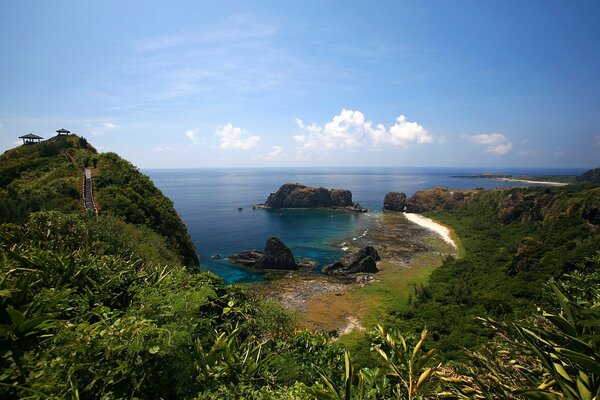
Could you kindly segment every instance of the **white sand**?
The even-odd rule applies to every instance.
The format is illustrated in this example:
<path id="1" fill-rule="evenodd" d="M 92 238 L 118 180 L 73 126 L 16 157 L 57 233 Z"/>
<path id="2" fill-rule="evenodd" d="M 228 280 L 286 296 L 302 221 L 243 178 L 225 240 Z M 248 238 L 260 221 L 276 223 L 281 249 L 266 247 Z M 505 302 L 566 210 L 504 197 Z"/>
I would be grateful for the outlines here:
<path id="1" fill-rule="evenodd" d="M 542 181 L 524 180 L 520 179 L 504 178 L 497 178 L 497 181 L 498 180 L 506 182 L 518 182 L 532 184 L 536 184 L 552 186 L 564 186 L 569 184 L 567 183 L 556 182 L 546 181 Z"/>
<path id="2" fill-rule="evenodd" d="M 450 244 L 455 248 L 457 248 L 456 243 L 451 239 L 450 234 L 450 230 L 446 227 L 440 224 L 429 218 L 423 216 L 419 214 L 411 213 L 404 213 L 404 215 L 408 220 L 425 228 L 433 231 L 439 235 L 445 241 Z"/>

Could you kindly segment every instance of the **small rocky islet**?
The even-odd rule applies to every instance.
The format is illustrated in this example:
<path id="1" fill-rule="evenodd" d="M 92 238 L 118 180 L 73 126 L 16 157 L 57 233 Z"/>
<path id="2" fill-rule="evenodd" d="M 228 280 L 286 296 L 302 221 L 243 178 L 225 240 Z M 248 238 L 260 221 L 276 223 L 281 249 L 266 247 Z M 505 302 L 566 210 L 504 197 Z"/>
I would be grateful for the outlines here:
<path id="1" fill-rule="evenodd" d="M 369 211 L 358 203 L 353 202 L 351 191 L 343 189 L 329 189 L 321 187 L 312 187 L 297 183 L 286 183 L 279 188 L 276 192 L 270 194 L 264 203 L 253 206 L 254 209 L 265 209 L 272 210 L 302 208 L 324 208 L 357 212 L 365 212 Z"/>

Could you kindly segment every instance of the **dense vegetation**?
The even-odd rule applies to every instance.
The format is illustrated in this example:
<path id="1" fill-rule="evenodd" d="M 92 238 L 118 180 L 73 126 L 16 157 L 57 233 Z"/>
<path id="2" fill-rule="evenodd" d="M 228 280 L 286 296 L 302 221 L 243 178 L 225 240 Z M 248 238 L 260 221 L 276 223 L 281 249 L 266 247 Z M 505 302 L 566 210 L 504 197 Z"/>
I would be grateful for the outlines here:
<path id="1" fill-rule="evenodd" d="M 141 174 L 132 164 L 111 153 L 97 154 L 96 150 L 83 138 L 73 135 L 61 135 L 36 145 L 24 145 L 8 151 L 0 157 L 0 222 L 24 222 L 30 213 L 45 210 L 55 210 L 69 213 L 82 211 L 81 193 L 82 171 L 84 167 L 92 169 L 97 203 L 102 213 L 118 216 L 125 221 L 140 226 L 146 226 L 168 239 L 170 244 L 181 257 L 183 263 L 191 267 L 198 266 L 198 258 L 193 244 L 182 221 L 178 216 L 171 201 L 162 194 L 145 175 Z"/>
<path id="2" fill-rule="evenodd" d="M 277 304 L 258 301 L 241 286 L 224 284 L 217 276 L 186 267 L 197 262 L 186 230 L 171 204 L 145 176 L 114 154 L 97 154 L 83 139 L 68 135 L 39 145 L 19 147 L 0 156 L 0 398 L 146 399 L 337 399 L 498 398 L 591 399 L 600 393 L 599 303 L 598 200 L 600 189 L 592 186 L 487 192 L 475 204 L 452 212 L 434 215 L 455 227 L 467 251 L 464 259 L 449 260 L 433 274 L 429 286 L 417 288 L 412 308 L 397 311 L 386 325 L 374 327 L 365 342 L 373 354 L 362 366 L 331 335 L 298 330 L 294 316 Z M 83 212 L 80 191 L 82 165 L 93 169 L 101 215 Z M 442 365 L 439 361 L 461 354 L 463 362 Z M 481 350 L 475 346 L 487 336 L 489 344 Z M 534 306 L 542 305 L 551 313 L 539 314 Z"/>
<path id="3" fill-rule="evenodd" d="M 499 318 L 519 319 L 531 314 L 537 306 L 548 306 L 548 300 L 545 296 L 545 284 L 549 278 L 555 278 L 577 271 L 585 274 L 593 268 L 584 261 L 600 249 L 600 187 L 581 185 L 570 185 L 559 188 L 546 187 L 485 191 L 474 204 L 448 212 L 428 214 L 454 228 L 465 249 L 465 256 L 460 259 L 449 259 L 432 273 L 429 285 L 416 288 L 412 308 L 399 311 L 391 318 L 391 322 L 408 330 L 418 331 L 424 326 L 428 327 L 438 347 L 446 357 L 461 357 L 464 348 L 473 348 L 491 335 L 491 331 L 482 326 L 474 317 L 483 316 Z"/>

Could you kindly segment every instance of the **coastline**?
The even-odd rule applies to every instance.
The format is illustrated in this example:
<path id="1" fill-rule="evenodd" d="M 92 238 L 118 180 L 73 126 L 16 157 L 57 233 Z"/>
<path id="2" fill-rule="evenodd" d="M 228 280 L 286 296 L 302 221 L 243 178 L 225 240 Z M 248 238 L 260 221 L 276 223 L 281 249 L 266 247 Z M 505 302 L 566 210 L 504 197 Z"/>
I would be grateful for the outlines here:
<path id="1" fill-rule="evenodd" d="M 567 183 L 562 182 L 542 181 L 537 181 L 520 179 L 506 178 L 488 178 L 486 179 L 498 180 L 496 181 L 507 182 L 514 182 L 519 183 L 536 184 L 540 185 L 557 186 L 565 186 L 569 184 Z"/>
<path id="2" fill-rule="evenodd" d="M 402 214 L 410 221 L 431 231 L 432 231 L 442 238 L 445 242 L 451 245 L 454 249 L 458 249 L 456 242 L 452 238 L 450 229 L 429 218 L 423 216 L 419 214 L 413 213 L 406 213 L 406 212 Z"/>
<path id="3" fill-rule="evenodd" d="M 301 324 L 303 328 L 337 332 L 345 337 L 354 337 L 386 316 L 390 310 L 403 309 L 408 303 L 408 299 L 414 289 L 414 285 L 425 283 L 433 270 L 440 266 L 447 255 L 458 253 L 457 243 L 451 239 L 454 231 L 434 221 L 424 217 L 418 223 L 411 220 L 402 213 L 376 213 L 372 224 L 358 237 L 346 240 L 353 250 L 369 244 L 377 248 L 382 260 L 377 263 L 380 272 L 366 276 L 367 279 L 344 278 L 296 273 L 289 273 L 286 278 L 263 283 L 254 287 L 258 295 L 264 299 L 280 301 L 286 308 L 297 311 L 301 316 Z M 440 231 L 446 234 L 448 241 L 441 235 Z"/>

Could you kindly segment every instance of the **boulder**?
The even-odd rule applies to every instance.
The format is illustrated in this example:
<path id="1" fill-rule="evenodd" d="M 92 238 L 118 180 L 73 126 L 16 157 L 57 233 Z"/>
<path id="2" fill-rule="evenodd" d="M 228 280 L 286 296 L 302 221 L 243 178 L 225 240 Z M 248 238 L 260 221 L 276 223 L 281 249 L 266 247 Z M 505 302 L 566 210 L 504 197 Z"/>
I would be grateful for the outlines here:
<path id="1" fill-rule="evenodd" d="M 374 273 L 379 271 L 375 262 L 380 260 L 380 256 L 375 248 L 371 246 L 366 246 L 360 250 L 344 257 L 336 263 L 323 267 L 323 272 L 330 275 L 335 275 L 342 276 L 351 275 L 359 273 Z"/>
<path id="2" fill-rule="evenodd" d="M 405 207 L 407 198 L 406 194 L 399 192 L 390 192 L 385 195 L 383 210 L 403 212 Z"/>
<path id="3" fill-rule="evenodd" d="M 328 189 L 321 187 L 311 187 L 296 183 L 286 183 L 280 187 L 278 191 L 270 194 L 263 206 L 268 209 L 297 208 L 322 208 L 337 207 L 341 208 L 354 207 L 355 205 L 352 201 L 352 194 L 350 191 L 341 189 Z"/>
<path id="4" fill-rule="evenodd" d="M 299 268 L 298 264 L 295 261 L 291 251 L 278 237 L 272 237 L 266 241 L 264 251 L 254 250 L 244 250 L 236 254 L 229 257 L 229 261 L 248 267 L 260 269 L 295 270 Z"/>

